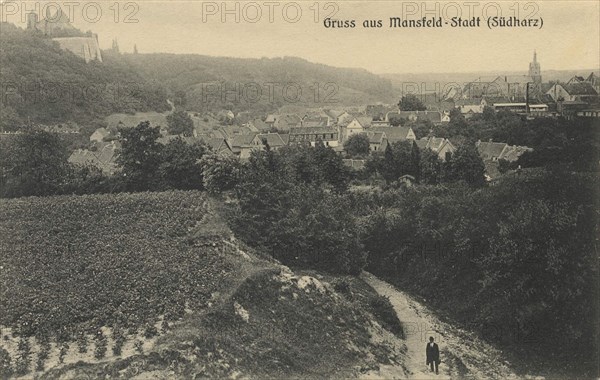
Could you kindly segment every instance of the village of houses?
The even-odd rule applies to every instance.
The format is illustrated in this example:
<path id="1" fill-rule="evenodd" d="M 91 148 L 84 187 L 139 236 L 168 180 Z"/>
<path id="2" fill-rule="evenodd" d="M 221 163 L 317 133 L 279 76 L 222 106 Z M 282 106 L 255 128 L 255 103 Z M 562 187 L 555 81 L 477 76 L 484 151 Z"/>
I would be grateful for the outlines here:
<path id="1" fill-rule="evenodd" d="M 270 114 L 252 118 L 248 112 L 235 114 L 229 110 L 223 110 L 217 113 L 188 113 L 194 122 L 193 136 L 183 137 L 187 142 L 203 141 L 220 154 L 237 156 L 242 160 L 248 159 L 252 151 L 264 149 L 266 143 L 273 151 L 292 144 L 309 144 L 313 146 L 319 141 L 343 156 L 345 163 L 358 171 L 364 166 L 365 160 L 348 157 L 343 147 L 351 136 L 362 134 L 368 138 L 371 152 L 384 152 L 389 145 L 397 142 L 411 140 L 421 149 L 430 149 L 443 160 L 457 148 L 451 140 L 431 135 L 418 138 L 409 124 L 418 121 L 424 121 L 433 125 L 442 125 L 450 122 L 450 110 L 458 108 L 466 119 L 482 113 L 487 106 L 497 112 L 504 110 L 521 114 L 529 118 L 541 117 L 600 118 L 600 81 L 594 72 L 585 77 L 575 76 L 565 83 L 542 81 L 540 65 L 535 54 L 529 68 L 529 75 L 517 76 L 498 75 L 491 78 L 478 78 L 460 88 L 453 87 L 442 96 L 420 96 L 427 109 L 422 111 L 401 111 L 397 105 L 380 104 L 337 108 L 297 108 L 297 110 Z M 144 115 L 117 115 L 107 118 L 107 127 L 96 130 L 90 137 L 90 149 L 77 149 L 70 157 L 71 162 L 99 166 L 107 175 L 116 171 L 115 159 L 119 148 L 118 128 L 124 126 L 134 126 L 144 119 Z M 485 164 L 488 180 L 500 174 L 495 169 L 500 160 L 515 162 L 529 147 L 513 146 L 501 141 L 477 141 L 477 148 Z M 151 119 L 152 126 L 162 126 L 160 142 L 164 143 L 179 136 L 169 135 L 166 126 L 166 114 L 154 114 Z M 400 126 L 391 121 L 401 120 Z"/>
<path id="2" fill-rule="evenodd" d="M 237 156 L 243 160 L 247 159 L 253 150 L 264 149 L 265 141 L 274 151 L 286 145 L 309 143 L 314 146 L 319 141 L 343 156 L 345 163 L 355 169 L 363 168 L 365 160 L 348 158 L 343 146 L 351 136 L 363 134 L 368 138 L 371 152 L 384 152 L 389 145 L 400 141 L 413 140 L 420 149 L 430 149 L 443 160 L 456 149 L 456 142 L 432 135 L 418 138 L 410 126 L 415 122 L 425 122 L 431 125 L 442 125 L 450 122 L 450 111 L 457 108 L 466 119 L 482 113 L 487 106 L 496 112 L 505 111 L 514 112 L 529 117 L 600 118 L 600 79 L 596 73 L 574 76 L 564 83 L 550 78 L 542 79 L 542 70 L 535 51 L 526 75 L 504 75 L 499 73 L 488 77 L 478 77 L 463 85 L 454 84 L 441 93 L 428 93 L 416 94 L 426 107 L 424 111 L 402 111 L 397 105 L 381 104 L 327 108 L 282 107 L 278 112 L 258 117 L 248 112 L 235 113 L 230 110 L 202 113 L 188 112 L 194 123 L 193 136 L 183 137 L 187 142 L 203 141 L 218 153 Z M 90 137 L 90 146 L 85 149 L 77 149 L 69 158 L 70 162 L 97 166 L 108 175 L 116 171 L 115 161 L 119 146 L 118 127 L 132 127 L 143 121 L 150 121 L 151 125 L 161 127 L 161 143 L 177 137 L 168 134 L 166 114 L 146 113 L 133 115 L 115 114 L 105 118 L 106 126 L 95 131 Z M 499 160 L 516 161 L 529 147 L 511 146 L 504 142 L 486 141 L 477 143 L 478 150 L 486 165 L 488 178 L 499 175 L 495 168 Z M 102 54 L 98 46 L 98 35 L 92 34 L 85 37 L 67 37 L 53 38 L 64 50 L 68 50 L 87 62 L 94 61 L 102 62 Z M 34 11 L 27 14 L 27 30 L 37 30 L 51 37 L 55 31 L 75 30 L 65 13 L 50 15 L 48 9 L 46 17 L 40 19 Z M 80 133 L 77 126 L 45 127 L 58 133 Z"/>

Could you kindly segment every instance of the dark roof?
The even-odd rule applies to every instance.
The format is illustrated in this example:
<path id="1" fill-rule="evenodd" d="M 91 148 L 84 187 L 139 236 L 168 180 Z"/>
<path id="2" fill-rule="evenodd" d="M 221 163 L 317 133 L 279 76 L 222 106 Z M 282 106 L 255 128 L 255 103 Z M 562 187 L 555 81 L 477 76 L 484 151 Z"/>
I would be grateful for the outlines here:
<path id="1" fill-rule="evenodd" d="M 286 145 L 282 138 L 281 137 L 278 133 L 268 133 L 266 134 L 257 134 L 256 137 L 263 141 L 267 140 L 266 141 L 269 145 L 271 147 L 277 147 Z"/>
<path id="2" fill-rule="evenodd" d="M 368 131 L 370 132 L 365 132 L 367 136 L 369 139 L 370 144 L 381 144 L 386 136 L 384 132 Z"/>
<path id="3" fill-rule="evenodd" d="M 455 102 L 456 107 L 457 106 L 476 105 L 481 105 L 481 103 L 484 98 L 470 98 L 468 99 L 460 99 Z"/>
<path id="4" fill-rule="evenodd" d="M 296 127 L 290 129 L 289 134 L 295 135 L 316 134 L 337 134 L 337 130 L 335 128 L 325 127 Z"/>
<path id="5" fill-rule="evenodd" d="M 597 91 L 593 87 L 590 82 L 581 82 L 579 83 L 572 83 L 563 85 L 563 88 L 571 95 L 598 95 Z"/>
<path id="6" fill-rule="evenodd" d="M 233 137 L 231 144 L 232 147 L 242 147 L 240 146 L 250 145 L 250 144 L 256 135 L 257 134 L 245 134 L 243 135 L 237 135 Z"/>
<path id="7" fill-rule="evenodd" d="M 366 128 L 367 127 L 371 126 L 373 119 L 373 117 L 369 116 L 357 116 L 356 118 L 361 125 Z"/>
<path id="8" fill-rule="evenodd" d="M 261 132 L 266 132 L 270 130 L 271 126 L 269 125 L 259 118 L 256 118 L 250 122 L 253 126 Z"/>
<path id="9" fill-rule="evenodd" d="M 117 169 L 115 161 L 120 144 L 115 142 L 110 143 L 97 143 L 93 145 L 97 148 L 95 151 L 84 149 L 79 149 L 73 152 L 69 158 L 68 161 L 73 164 L 92 165 L 99 168 L 106 173 L 110 173 Z"/>
<path id="10" fill-rule="evenodd" d="M 507 143 L 489 142 L 477 142 L 477 148 L 482 158 L 486 159 L 494 157 L 500 157 L 503 150 L 507 147 Z"/>
<path id="11" fill-rule="evenodd" d="M 327 117 L 307 117 L 302 120 L 301 126 L 306 127 L 322 127 L 327 126 L 327 124 L 329 120 Z"/>
<path id="12" fill-rule="evenodd" d="M 221 138 L 202 138 L 202 142 L 203 140 L 213 151 L 218 152 L 224 150 L 230 150 L 230 149 L 225 139 Z"/>
<path id="13" fill-rule="evenodd" d="M 593 85 L 595 85 L 598 81 L 598 76 L 593 72 L 592 71 L 588 77 L 587 77 L 585 81 L 591 83 Z"/>
<path id="14" fill-rule="evenodd" d="M 384 132 L 387 138 L 390 143 L 407 140 L 408 135 L 411 130 L 411 127 L 403 127 L 397 126 L 399 127 L 371 127 L 368 131 L 379 132 Z"/>

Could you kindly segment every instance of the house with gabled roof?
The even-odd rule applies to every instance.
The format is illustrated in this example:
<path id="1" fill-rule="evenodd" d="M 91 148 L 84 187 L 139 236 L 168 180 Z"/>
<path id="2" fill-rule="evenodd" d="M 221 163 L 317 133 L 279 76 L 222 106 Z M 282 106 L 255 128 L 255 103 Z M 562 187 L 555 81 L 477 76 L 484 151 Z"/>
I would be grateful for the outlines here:
<path id="1" fill-rule="evenodd" d="M 325 146 L 335 147 L 339 145 L 338 129 L 324 126 L 325 127 L 302 127 L 290 129 L 289 135 L 289 144 L 307 144 L 314 147 L 318 141 L 322 141 Z"/>
<path id="2" fill-rule="evenodd" d="M 247 135 L 241 135 L 235 136 L 230 145 L 232 152 L 237 155 L 242 159 L 246 159 L 250 157 L 251 152 L 257 150 L 263 150 L 267 143 L 272 150 L 276 150 L 286 145 L 287 145 L 278 133 L 255 133 Z"/>
<path id="3" fill-rule="evenodd" d="M 563 101 L 581 101 L 589 104 L 597 102 L 599 99 L 599 95 L 590 82 L 572 82 L 568 84 L 564 84 L 558 83 L 553 85 L 546 93 L 552 97 L 554 101 L 558 102 Z"/>
<path id="4" fill-rule="evenodd" d="M 253 132 L 256 133 L 266 133 L 270 131 L 271 127 L 268 123 L 259 118 L 255 118 L 255 119 L 250 120 L 244 125 L 248 128 Z"/>
<path id="5" fill-rule="evenodd" d="M 104 138 L 108 137 L 111 133 L 110 132 L 107 128 L 102 127 L 95 130 L 90 137 L 89 140 L 93 142 L 103 142 Z"/>
<path id="6" fill-rule="evenodd" d="M 352 121 L 345 126 L 339 126 L 339 138 L 342 143 L 348 140 L 351 136 L 365 132 L 365 128 L 356 117 Z"/>
<path id="7" fill-rule="evenodd" d="M 434 111 L 427 110 L 423 111 L 398 111 L 388 112 L 386 115 L 386 121 L 391 121 L 395 119 L 400 119 L 405 120 L 410 122 L 421 121 L 429 121 L 437 125 L 441 124 L 442 120 L 442 114 L 438 111 Z"/>
<path id="8" fill-rule="evenodd" d="M 371 152 L 383 152 L 387 149 L 388 143 L 387 137 L 385 132 L 380 132 L 367 130 L 365 133 L 369 139 L 369 144 Z"/>
<path id="9" fill-rule="evenodd" d="M 415 141 L 420 150 L 428 149 L 436 153 L 441 160 L 445 162 L 448 157 L 448 155 L 454 153 L 456 150 L 455 146 L 449 140 L 444 138 L 430 137 L 424 137 Z"/>
<path id="10" fill-rule="evenodd" d="M 368 128 L 371 127 L 373 120 L 374 119 L 370 116 L 363 115 L 359 116 L 356 116 L 356 118 L 359 122 L 364 128 Z"/>
<path id="11" fill-rule="evenodd" d="M 478 98 L 460 99 L 455 102 L 456 107 L 460 109 L 461 113 L 467 118 L 475 114 L 479 114 L 483 113 L 484 107 L 488 104 L 484 96 L 483 98 Z"/>
<path id="12" fill-rule="evenodd" d="M 288 131 L 292 128 L 299 127 L 301 126 L 302 121 L 301 117 L 295 114 L 283 114 L 279 115 L 275 114 L 269 114 L 265 120 L 265 123 L 270 126 L 268 127 L 275 128 L 280 131 Z"/>
<path id="13" fill-rule="evenodd" d="M 591 72 L 589 76 L 586 78 L 585 82 L 587 82 L 591 84 L 592 86 L 596 91 L 596 92 L 600 93 L 600 78 L 593 72 Z"/>
<path id="14" fill-rule="evenodd" d="M 68 163 L 83 165 L 87 166 L 88 165 L 99 168 L 104 174 L 111 175 L 117 171 L 118 167 L 116 163 L 117 153 L 121 143 L 114 141 L 110 142 L 94 142 L 90 149 L 78 149 L 73 152 L 68 159 Z"/>
<path id="15" fill-rule="evenodd" d="M 408 127 L 397 126 L 395 127 L 392 126 L 388 127 L 371 127 L 368 131 L 377 132 L 384 132 L 389 144 L 401 141 L 411 140 L 415 140 L 416 136 L 412 128 Z"/>
<path id="16" fill-rule="evenodd" d="M 349 113 L 343 110 L 337 110 L 329 109 L 323 111 L 324 115 L 328 118 L 328 126 L 335 125 L 339 125 L 346 124 L 351 121 L 352 117 Z"/>
<path id="17" fill-rule="evenodd" d="M 206 144 L 212 151 L 220 155 L 224 155 L 226 156 L 233 155 L 233 152 L 226 139 L 222 138 L 200 138 L 200 140 Z"/>
<path id="18" fill-rule="evenodd" d="M 479 141 L 475 144 L 483 161 L 498 161 L 502 159 L 512 162 L 517 160 L 522 154 L 533 149 L 523 146 L 512 146 L 506 143 L 490 141 L 486 142 Z"/>
<path id="19" fill-rule="evenodd" d="M 329 118 L 322 116 L 317 116 L 315 117 L 311 116 L 305 116 L 301 121 L 301 127 L 315 128 L 320 127 L 327 127 L 330 125 L 329 122 Z"/>

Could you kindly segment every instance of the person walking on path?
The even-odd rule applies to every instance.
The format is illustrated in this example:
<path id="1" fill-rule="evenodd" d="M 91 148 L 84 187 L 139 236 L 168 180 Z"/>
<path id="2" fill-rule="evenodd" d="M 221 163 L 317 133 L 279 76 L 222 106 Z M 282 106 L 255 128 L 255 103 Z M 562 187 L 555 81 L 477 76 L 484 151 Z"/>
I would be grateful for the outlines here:
<path id="1" fill-rule="evenodd" d="M 436 375 L 438 374 L 438 366 L 440 362 L 439 352 L 439 348 L 433 337 L 429 337 L 430 342 L 426 345 L 426 365 L 430 365 L 431 372 L 434 372 L 434 366 Z"/>

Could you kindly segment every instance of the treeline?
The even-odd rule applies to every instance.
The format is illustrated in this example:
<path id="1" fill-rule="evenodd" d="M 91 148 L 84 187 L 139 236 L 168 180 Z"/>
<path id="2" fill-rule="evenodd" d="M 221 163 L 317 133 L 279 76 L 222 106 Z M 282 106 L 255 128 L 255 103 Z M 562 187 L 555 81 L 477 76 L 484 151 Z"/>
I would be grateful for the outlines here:
<path id="1" fill-rule="evenodd" d="M 132 113 L 138 111 L 151 111 L 164 112 L 170 108 L 166 101 L 168 92 L 159 84 L 146 79 L 137 73 L 135 69 L 109 60 L 103 63 L 93 61 L 86 64 L 84 60 L 67 51 L 60 49 L 59 45 L 47 37 L 23 30 L 10 23 L 2 23 L 0 37 L 0 66 L 2 70 L 0 108 L 0 130 L 11 131 L 20 129 L 23 125 L 40 124 L 54 125 L 59 123 L 72 122 L 81 125 L 95 124 L 111 113 Z"/>
<path id="2" fill-rule="evenodd" d="M 147 80 L 157 80 L 165 85 L 174 95 L 176 105 L 198 112 L 228 109 L 237 112 L 241 111 L 272 112 L 285 105 L 336 107 L 342 105 L 368 104 L 380 101 L 390 101 L 393 96 L 391 83 L 387 80 L 361 69 L 338 68 L 309 62 L 295 57 L 251 59 L 194 55 L 156 54 L 124 54 L 109 58 L 123 62 L 140 72 Z"/>
<path id="3" fill-rule="evenodd" d="M 485 167 L 474 143 L 460 145 L 454 153 L 449 153 L 442 159 L 435 153 L 428 149 L 420 150 L 414 141 L 405 141 L 391 144 L 383 153 L 377 152 L 370 155 L 366 160 L 365 167 L 360 176 L 363 179 L 383 179 L 387 185 L 394 187 L 401 185 L 400 179 L 404 176 L 408 175 L 412 177 L 409 181 L 427 184 L 437 184 L 463 181 L 473 187 L 481 187 L 485 185 Z"/>
<path id="4" fill-rule="evenodd" d="M 201 142 L 189 144 L 180 138 L 174 139 L 163 145 L 157 141 L 160 136 L 159 127 L 153 127 L 147 122 L 142 122 L 136 127 L 119 129 L 122 147 L 117 155 L 118 172 L 110 176 L 106 175 L 97 167 L 90 165 L 73 164 L 68 162 L 69 153 L 66 142 L 61 135 L 30 127 L 25 132 L 0 141 L 0 197 L 44 196 L 63 194 L 81 194 L 150 191 L 205 189 L 213 191 L 227 189 L 227 173 L 232 172 L 237 164 L 237 159 L 218 156 L 206 145 Z M 210 161 L 213 167 L 205 173 L 204 169 Z"/>
<path id="5" fill-rule="evenodd" d="M 447 138 L 455 145 L 462 145 L 467 142 L 473 142 L 479 140 L 485 142 L 490 141 L 506 143 L 510 145 L 526 146 L 534 150 L 526 153 L 512 167 L 536 167 L 569 163 L 577 170 L 586 171 L 599 171 L 600 145 L 597 131 L 600 127 L 600 123 L 597 119 L 589 118 L 585 119 L 579 118 L 569 120 L 562 118 L 540 118 L 528 119 L 524 116 L 507 111 L 496 112 L 490 107 L 485 107 L 483 114 L 476 114 L 467 120 L 457 108 L 450 112 L 450 122 L 446 124 L 435 125 L 429 121 L 421 121 L 409 122 L 405 120 L 393 120 L 393 124 L 399 124 L 410 126 L 418 138 L 432 135 L 436 137 Z"/>

